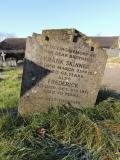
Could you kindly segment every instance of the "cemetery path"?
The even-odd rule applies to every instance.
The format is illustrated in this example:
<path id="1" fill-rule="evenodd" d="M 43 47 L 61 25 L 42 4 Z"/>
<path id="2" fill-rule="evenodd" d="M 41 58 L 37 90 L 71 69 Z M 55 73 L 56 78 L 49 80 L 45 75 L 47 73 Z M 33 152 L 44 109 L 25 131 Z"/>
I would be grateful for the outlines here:
<path id="1" fill-rule="evenodd" d="M 116 92 L 120 93 L 120 64 L 114 63 L 108 63 L 106 66 L 106 68 L 104 74 L 102 85 L 106 87 L 111 90 L 115 90 Z"/>

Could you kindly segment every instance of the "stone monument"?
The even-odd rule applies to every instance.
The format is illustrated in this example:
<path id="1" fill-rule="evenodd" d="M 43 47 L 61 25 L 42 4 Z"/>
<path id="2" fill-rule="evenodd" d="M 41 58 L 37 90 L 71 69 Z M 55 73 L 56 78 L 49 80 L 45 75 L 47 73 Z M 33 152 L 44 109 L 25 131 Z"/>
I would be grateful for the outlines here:
<path id="1" fill-rule="evenodd" d="M 3 61 L 2 60 L 2 56 L 0 54 L 0 67 L 2 67 Z"/>
<path id="2" fill-rule="evenodd" d="M 85 107 L 90 107 L 95 104 L 97 95 L 100 88 L 101 82 L 103 76 L 107 58 L 106 52 L 100 48 L 96 43 L 80 32 L 74 29 L 61 29 L 59 30 L 43 30 L 42 34 L 35 34 L 34 33 L 32 37 L 28 37 L 26 46 L 24 67 L 22 83 L 21 90 L 21 95 L 19 109 L 19 114 L 29 114 L 35 112 L 46 112 L 49 108 L 62 105 L 71 106 L 78 108 Z"/>
<path id="3" fill-rule="evenodd" d="M 1 66 L 5 67 L 6 66 L 6 62 L 5 62 L 5 55 L 7 55 L 2 50 L 1 57 L 2 57 L 2 61 L 0 62 L 1 63 Z M 1 62 L 2 62 L 2 63 Z"/>
<path id="4" fill-rule="evenodd" d="M 7 58 L 6 61 L 6 65 L 9 67 L 16 67 L 17 66 L 16 59 L 17 58 Z"/>

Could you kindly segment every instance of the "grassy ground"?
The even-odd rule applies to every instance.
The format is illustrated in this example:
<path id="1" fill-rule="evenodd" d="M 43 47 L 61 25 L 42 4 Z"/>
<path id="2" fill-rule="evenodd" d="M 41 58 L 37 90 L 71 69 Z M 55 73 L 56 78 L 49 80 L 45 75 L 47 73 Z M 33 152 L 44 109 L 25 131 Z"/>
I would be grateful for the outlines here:
<path id="1" fill-rule="evenodd" d="M 111 57 L 110 59 L 109 57 L 107 63 L 116 63 L 120 64 L 120 57 Z"/>
<path id="2" fill-rule="evenodd" d="M 7 68 L 9 69 L 4 69 L 2 70 L 1 68 L 0 74 L 0 78 L 2 75 L 3 79 L 0 79 L 0 108 L 3 109 L 16 108 L 18 104 L 20 91 L 20 87 L 22 74 L 22 69 L 20 68 L 16 68 L 18 69 L 12 68 L 13 69 Z"/>
<path id="3" fill-rule="evenodd" d="M 0 146 L 0 160 L 7 160 L 40 160 L 44 159 L 45 160 L 84 160 L 119 160 L 120 156 L 120 103 L 119 101 L 113 99 L 109 99 L 102 102 L 94 108 L 86 109 L 82 110 L 70 108 L 65 107 L 65 106 L 52 109 L 48 113 L 40 114 L 35 114 L 31 116 L 23 118 L 19 116 L 18 117 L 7 115 L 2 117 L 0 123 L 0 133 L 1 137 Z M 107 157 L 110 159 L 104 159 Z"/>
<path id="4" fill-rule="evenodd" d="M 87 109 L 74 109 L 70 107 L 68 108 L 64 106 L 51 109 L 48 113 L 34 114 L 30 116 L 22 118 L 21 116 L 17 116 L 7 113 L 0 117 L 0 160 L 64 160 L 120 160 L 120 101 L 116 99 L 108 98 L 108 92 L 106 97 L 108 99 L 102 102 L 102 97 L 104 98 L 106 93 L 102 92 L 97 101 L 97 105 L 95 107 Z M 5 76 L 5 80 L 0 80 L 0 106 L 2 109 L 15 108 L 18 104 L 22 71 L 19 67 L 18 69 L 6 70 L 1 71 Z M 110 93 L 111 97 L 113 95 Z"/>

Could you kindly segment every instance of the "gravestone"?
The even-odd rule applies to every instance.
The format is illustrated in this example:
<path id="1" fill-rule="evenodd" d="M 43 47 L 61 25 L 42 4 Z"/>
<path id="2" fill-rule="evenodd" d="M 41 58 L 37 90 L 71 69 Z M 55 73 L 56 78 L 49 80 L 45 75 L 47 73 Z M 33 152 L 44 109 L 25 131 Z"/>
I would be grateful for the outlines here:
<path id="1" fill-rule="evenodd" d="M 11 67 L 16 67 L 17 65 L 16 58 L 7 58 L 6 61 L 6 66 Z"/>
<path id="2" fill-rule="evenodd" d="M 2 67 L 2 58 L 0 54 L 0 67 Z"/>
<path id="3" fill-rule="evenodd" d="M 4 67 L 6 66 L 5 56 L 7 55 L 2 51 L 1 55 L 2 59 L 2 64 L 1 62 L 3 68 Z"/>
<path id="4" fill-rule="evenodd" d="M 20 114 L 24 114 L 36 112 L 45 112 L 51 107 L 63 105 L 69 106 L 71 105 L 78 108 L 85 107 L 90 107 L 95 104 L 97 95 L 100 88 L 101 82 L 103 76 L 107 58 L 106 52 L 100 48 L 96 43 L 80 32 L 74 29 L 64 29 L 60 30 L 43 30 L 41 35 L 34 33 L 32 37 L 28 37 L 26 47 L 24 67 L 22 83 L 21 91 L 21 95 L 19 109 Z"/>

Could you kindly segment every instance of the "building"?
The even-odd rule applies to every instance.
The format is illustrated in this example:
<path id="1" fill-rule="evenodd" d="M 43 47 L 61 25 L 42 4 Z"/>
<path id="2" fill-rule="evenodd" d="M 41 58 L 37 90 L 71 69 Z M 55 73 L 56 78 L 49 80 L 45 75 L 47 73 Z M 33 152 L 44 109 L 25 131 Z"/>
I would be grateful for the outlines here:
<path id="1" fill-rule="evenodd" d="M 24 38 L 10 38 L 6 39 L 4 41 L 0 42 L 0 54 L 3 52 L 6 54 L 5 59 L 12 57 L 16 58 L 16 60 L 23 59 L 24 57 L 26 43 L 26 39 Z"/>
<path id="2" fill-rule="evenodd" d="M 93 41 L 97 42 L 100 47 L 106 50 L 106 51 L 108 55 L 108 56 L 112 57 L 113 56 L 119 56 L 120 58 L 120 37 L 118 36 L 114 36 L 112 37 L 90 37 Z"/>
<path id="3" fill-rule="evenodd" d="M 0 64 L 1 66 L 4 62 L 5 65 L 12 65 L 14 62 L 14 66 L 16 63 L 16 66 L 19 61 L 23 61 L 25 53 L 26 41 L 26 39 L 24 38 L 9 38 L 7 39 L 3 40 L 5 41 L 0 42 Z"/>

